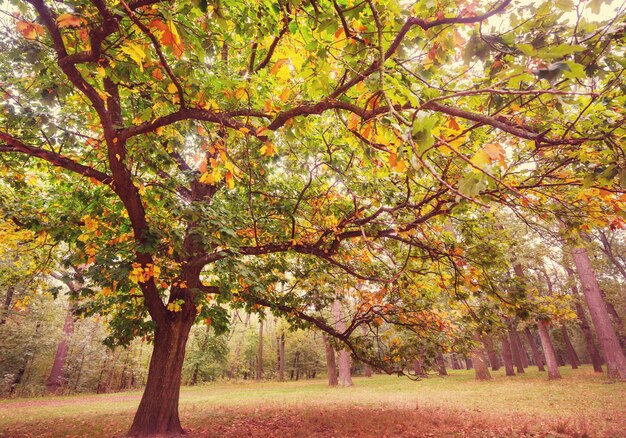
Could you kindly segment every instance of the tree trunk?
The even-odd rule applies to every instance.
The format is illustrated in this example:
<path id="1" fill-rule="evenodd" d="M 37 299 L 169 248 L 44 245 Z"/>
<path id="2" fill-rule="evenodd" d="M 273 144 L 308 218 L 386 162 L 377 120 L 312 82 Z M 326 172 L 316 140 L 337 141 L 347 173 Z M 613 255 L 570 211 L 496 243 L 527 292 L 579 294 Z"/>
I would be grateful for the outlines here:
<path id="1" fill-rule="evenodd" d="M 295 380 L 298 381 L 300 376 L 300 362 L 299 360 L 301 352 L 296 352 L 294 361 L 295 375 Z"/>
<path id="2" fill-rule="evenodd" d="M 617 336 L 611 324 L 605 303 L 600 292 L 600 288 L 590 262 L 586 249 L 581 247 L 571 249 L 571 253 L 582 285 L 584 294 L 601 347 L 604 352 L 607 365 L 607 374 L 609 378 L 615 378 L 626 379 L 626 357 L 621 347 Z"/>
<path id="3" fill-rule="evenodd" d="M 521 338 L 518 331 L 514 329 L 514 337 L 516 342 L 518 346 L 518 349 L 522 366 L 524 369 L 529 367 L 529 363 L 528 358 L 527 351 Z"/>
<path id="4" fill-rule="evenodd" d="M 572 369 L 577 369 L 579 365 L 579 359 L 570 339 L 569 334 L 565 325 L 561 325 L 561 330 L 566 349 L 567 357 Z"/>
<path id="5" fill-rule="evenodd" d="M 285 379 L 284 373 L 285 369 L 285 337 L 284 333 L 282 333 L 279 339 L 278 345 L 279 355 L 279 363 L 278 376 L 280 381 L 284 381 Z"/>
<path id="6" fill-rule="evenodd" d="M 519 346 L 518 338 L 516 330 L 511 326 L 509 328 L 509 335 L 510 343 L 509 343 L 513 361 L 517 369 L 518 374 L 524 373 L 524 367 L 521 356 L 521 352 Z"/>
<path id="7" fill-rule="evenodd" d="M 471 351 L 472 361 L 475 371 L 475 376 L 476 380 L 482 381 L 491 379 L 491 376 L 489 372 L 487 360 L 484 350 L 480 346 L 482 343 L 479 333 L 475 333 L 473 336 L 473 339 L 476 344 L 473 346 Z"/>
<path id="8" fill-rule="evenodd" d="M 550 380 L 560 379 L 561 377 L 558 367 L 556 356 L 549 334 L 547 327 L 548 326 L 548 322 L 544 320 L 539 320 L 537 325 L 539 334 L 546 360 L 548 371 L 548 376 Z"/>
<path id="9" fill-rule="evenodd" d="M 330 343 L 326 334 L 322 334 L 322 336 L 325 348 L 327 367 L 328 382 L 329 386 L 338 386 L 338 381 L 337 370 L 335 358 L 335 351 Z"/>
<path id="10" fill-rule="evenodd" d="M 495 350 L 492 339 L 489 335 L 486 334 L 482 336 L 482 341 L 487 352 L 490 364 L 493 371 L 499 370 L 500 366 L 496 350 Z"/>
<path id="11" fill-rule="evenodd" d="M 73 307 L 70 303 L 67 313 L 62 332 L 62 336 L 57 348 L 52 368 L 46 383 L 46 388 L 49 393 L 56 393 L 63 387 L 63 371 L 69 348 L 69 342 L 74 329 L 74 316 Z"/>
<path id="12" fill-rule="evenodd" d="M 257 370 L 257 374 L 256 378 L 257 380 L 261 380 L 262 379 L 263 371 L 263 320 L 259 320 L 259 344 L 258 353 Z"/>
<path id="13" fill-rule="evenodd" d="M 337 352 L 338 358 L 338 381 L 340 386 L 350 386 L 353 384 L 351 376 L 351 360 L 349 352 L 345 348 Z M 342 334 L 345 330 L 345 324 L 341 307 L 341 303 L 337 300 L 335 300 L 332 305 L 332 309 L 335 322 L 335 329 Z"/>
<path id="14" fill-rule="evenodd" d="M 417 377 L 418 376 L 424 375 L 422 364 L 420 359 L 417 358 L 412 361 L 412 365 L 413 371 Z"/>
<path id="15" fill-rule="evenodd" d="M 372 376 L 372 372 L 371 368 L 368 363 L 363 363 L 364 368 L 363 371 L 364 376 L 368 378 Z M 361 325 L 361 331 L 364 338 L 367 336 L 367 329 L 365 325 Z"/>
<path id="16" fill-rule="evenodd" d="M 14 293 L 14 287 L 10 285 L 7 289 L 7 294 L 4 301 L 2 308 L 0 312 L 0 325 L 6 323 L 11 306 Z"/>
<path id="17" fill-rule="evenodd" d="M 454 370 L 458 370 L 462 368 L 460 365 L 460 364 L 456 355 L 456 354 L 453 353 L 451 356 L 452 367 Z"/>
<path id="18" fill-rule="evenodd" d="M 182 371 L 185 354 L 185 348 L 189 333 L 195 319 L 195 309 L 186 311 L 175 314 L 169 322 L 162 326 L 157 326 L 154 338 L 154 347 L 150 363 L 146 386 L 129 433 L 130 436 L 175 435 L 184 433 L 179 419 L 178 408 Z"/>
<path id="19" fill-rule="evenodd" d="M 508 335 L 505 333 L 502 337 L 502 352 L 503 360 L 505 368 L 505 376 L 515 376 L 514 366 L 513 362 L 512 353 L 511 349 Z"/>
<path id="20" fill-rule="evenodd" d="M 535 339 L 532 334 L 530 328 L 526 327 L 524 331 L 534 359 L 535 364 L 541 372 L 545 371 L 544 362 L 542 355 L 539 349 L 536 344 Z"/>
<path id="21" fill-rule="evenodd" d="M 472 359 L 466 356 L 464 357 L 465 365 L 466 370 L 471 370 L 472 368 Z"/>
<path id="22" fill-rule="evenodd" d="M 438 369 L 438 374 L 441 376 L 448 376 L 448 374 L 446 368 L 445 359 L 444 361 L 443 353 L 439 350 L 437 353 L 436 361 Z"/>
<path id="23" fill-rule="evenodd" d="M 575 308 L 586 343 L 587 349 L 595 372 L 602 373 L 602 360 L 596 347 L 592 332 L 582 306 L 577 297 L 575 297 Z M 577 296 L 577 292 L 574 285 L 573 288 Z"/>

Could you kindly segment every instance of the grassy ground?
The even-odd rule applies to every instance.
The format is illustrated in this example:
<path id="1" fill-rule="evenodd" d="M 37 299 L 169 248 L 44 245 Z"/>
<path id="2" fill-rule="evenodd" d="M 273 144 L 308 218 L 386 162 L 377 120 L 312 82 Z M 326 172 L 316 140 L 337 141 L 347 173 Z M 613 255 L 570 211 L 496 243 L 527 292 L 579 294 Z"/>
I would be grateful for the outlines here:
<path id="1" fill-rule="evenodd" d="M 416 382 L 403 378 L 384 376 L 355 379 L 355 386 L 350 388 L 328 388 L 323 380 L 291 382 L 257 382 L 218 383 L 182 389 L 180 408 L 182 422 L 192 436 L 332 437 L 497 436 L 527 436 L 626 437 L 626 382 L 612 383 L 583 366 L 580 370 L 561 369 L 564 379 L 549 383 L 544 375 L 533 371 L 513 378 L 505 378 L 501 372 L 494 373 L 494 380 L 487 382 L 475 382 L 471 371 L 457 371 L 447 378 L 432 377 Z M 122 435 L 129 427 L 141 394 L 137 391 L 116 394 L 0 400 L 0 437 L 106 437 Z"/>

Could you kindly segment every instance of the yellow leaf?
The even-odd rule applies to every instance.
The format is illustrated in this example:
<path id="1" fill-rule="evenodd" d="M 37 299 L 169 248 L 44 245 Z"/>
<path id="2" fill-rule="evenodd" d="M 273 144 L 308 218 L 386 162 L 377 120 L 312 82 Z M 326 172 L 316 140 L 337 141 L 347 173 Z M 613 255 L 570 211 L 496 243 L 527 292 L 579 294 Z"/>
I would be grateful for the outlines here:
<path id="1" fill-rule="evenodd" d="M 282 102 L 286 102 L 288 100 L 291 93 L 291 91 L 288 87 L 284 89 L 280 95 L 279 98 Z"/>
<path id="2" fill-rule="evenodd" d="M 235 185 L 234 178 L 232 172 L 228 171 L 225 176 L 225 181 L 227 185 L 228 188 L 232 190 L 233 189 Z"/>
<path id="3" fill-rule="evenodd" d="M 134 61 L 136 62 L 143 72 L 143 61 L 146 56 L 144 49 L 140 46 L 135 44 L 127 44 L 129 45 L 122 46 L 121 50 L 126 54 Z M 169 84 L 172 85 L 174 84 Z M 168 88 L 169 90 L 169 85 Z"/>
<path id="4" fill-rule="evenodd" d="M 478 152 L 472 157 L 471 161 L 474 165 L 479 166 L 483 166 L 491 164 L 491 160 L 489 156 L 484 150 L 481 150 Z"/>
<path id="5" fill-rule="evenodd" d="M 260 152 L 261 154 L 270 157 L 274 156 L 276 154 L 276 150 L 274 146 L 269 142 L 267 142 L 261 147 Z"/>

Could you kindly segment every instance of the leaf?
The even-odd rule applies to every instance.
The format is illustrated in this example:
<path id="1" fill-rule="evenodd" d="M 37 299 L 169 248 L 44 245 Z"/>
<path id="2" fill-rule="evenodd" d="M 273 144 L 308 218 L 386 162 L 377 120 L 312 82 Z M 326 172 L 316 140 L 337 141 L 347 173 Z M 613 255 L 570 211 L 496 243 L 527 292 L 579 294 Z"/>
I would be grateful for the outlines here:
<path id="1" fill-rule="evenodd" d="M 66 13 L 58 16 L 56 22 L 59 28 L 74 28 L 82 26 L 83 24 L 87 24 L 87 21 L 83 18 L 79 16 Z"/>
<path id="2" fill-rule="evenodd" d="M 482 150 L 487 154 L 493 164 L 493 162 L 498 162 L 502 167 L 506 167 L 505 156 L 506 158 L 506 152 L 500 143 L 488 143 Z"/>
<path id="3" fill-rule="evenodd" d="M 36 23 L 33 23 L 25 21 L 18 21 L 16 24 L 16 30 L 19 32 L 27 39 L 33 40 L 40 36 L 44 34 L 44 28 L 40 25 Z"/>
<path id="4" fill-rule="evenodd" d="M 235 185 L 234 179 L 233 175 L 231 171 L 228 171 L 225 176 L 225 181 L 227 186 L 230 190 L 234 189 Z"/>
<path id="5" fill-rule="evenodd" d="M 270 157 L 274 156 L 276 154 L 276 150 L 274 146 L 270 142 L 266 142 L 260 149 L 261 156 L 262 155 L 264 155 Z"/>
<path id="6" fill-rule="evenodd" d="M 121 50 L 126 54 L 134 61 L 136 62 L 143 72 L 143 60 L 145 59 L 146 55 L 143 48 L 139 45 L 135 44 L 127 44 L 129 45 L 122 46 Z"/>
<path id="7" fill-rule="evenodd" d="M 279 98 L 282 102 L 287 102 L 290 96 L 291 92 L 290 88 L 288 87 L 284 89 L 280 95 Z"/>
<path id="8" fill-rule="evenodd" d="M 155 34 L 159 37 L 159 41 L 165 46 L 170 47 L 177 58 L 180 58 L 184 52 L 184 44 L 173 22 L 169 21 L 166 23 L 159 19 L 151 20 L 150 27 L 156 30 Z"/>

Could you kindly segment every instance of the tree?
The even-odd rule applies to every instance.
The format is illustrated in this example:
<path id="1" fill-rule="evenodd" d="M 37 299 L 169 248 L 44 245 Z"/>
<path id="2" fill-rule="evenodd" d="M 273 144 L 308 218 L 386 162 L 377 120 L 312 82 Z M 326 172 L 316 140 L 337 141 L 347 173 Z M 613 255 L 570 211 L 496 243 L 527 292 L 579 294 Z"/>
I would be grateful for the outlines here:
<path id="1" fill-rule="evenodd" d="M 477 273 L 464 269 L 462 252 L 440 237 L 445 216 L 481 214 L 490 202 L 542 211 L 541 197 L 556 197 L 554 187 L 578 185 L 585 177 L 576 166 L 589 166 L 589 152 L 608 144 L 608 158 L 623 131 L 618 108 L 593 104 L 599 99 L 611 101 L 620 88 L 620 43 L 614 22 L 571 26 L 551 15 L 551 2 L 512 10 L 510 0 L 482 6 L 474 2 L 420 2 L 409 8 L 396 1 L 367 1 L 354 6 L 330 1 L 258 3 L 137 0 L 109 4 L 103 0 L 13 2 L 16 16 L 6 20 L 7 36 L 0 44 L 0 82 L 4 96 L 0 113 L 0 148 L 4 181 L 17 205 L 1 204 L 31 230 L 46 231 L 75 248 L 72 261 L 89 264 L 85 274 L 97 286 L 86 292 L 81 307 L 85 314 L 102 313 L 111 318 L 111 342 L 126 344 L 135 336 L 149 336 L 154 345 L 145 391 L 130 431 L 132 436 L 182 433 L 178 410 L 179 390 L 187 340 L 193 323 L 203 321 L 219 332 L 227 328 L 227 305 L 259 313 L 264 306 L 300 325 L 313 325 L 344 342 L 356 357 L 363 352 L 350 336 L 360 325 L 385 323 L 434 330 L 446 319 L 437 313 L 429 318 L 403 304 L 416 290 L 399 291 L 395 285 L 415 283 L 421 273 L 438 272 L 443 285 L 427 292 L 471 289 Z M 294 286 L 302 279 L 333 269 L 345 273 L 366 292 L 381 291 L 376 302 L 357 308 L 342 332 L 315 308 L 330 306 L 332 286 L 314 303 L 314 293 Z M 506 11 L 506 32 L 480 38 L 491 18 Z M 39 188 L 27 185 L 30 172 L 45 176 Z"/>

